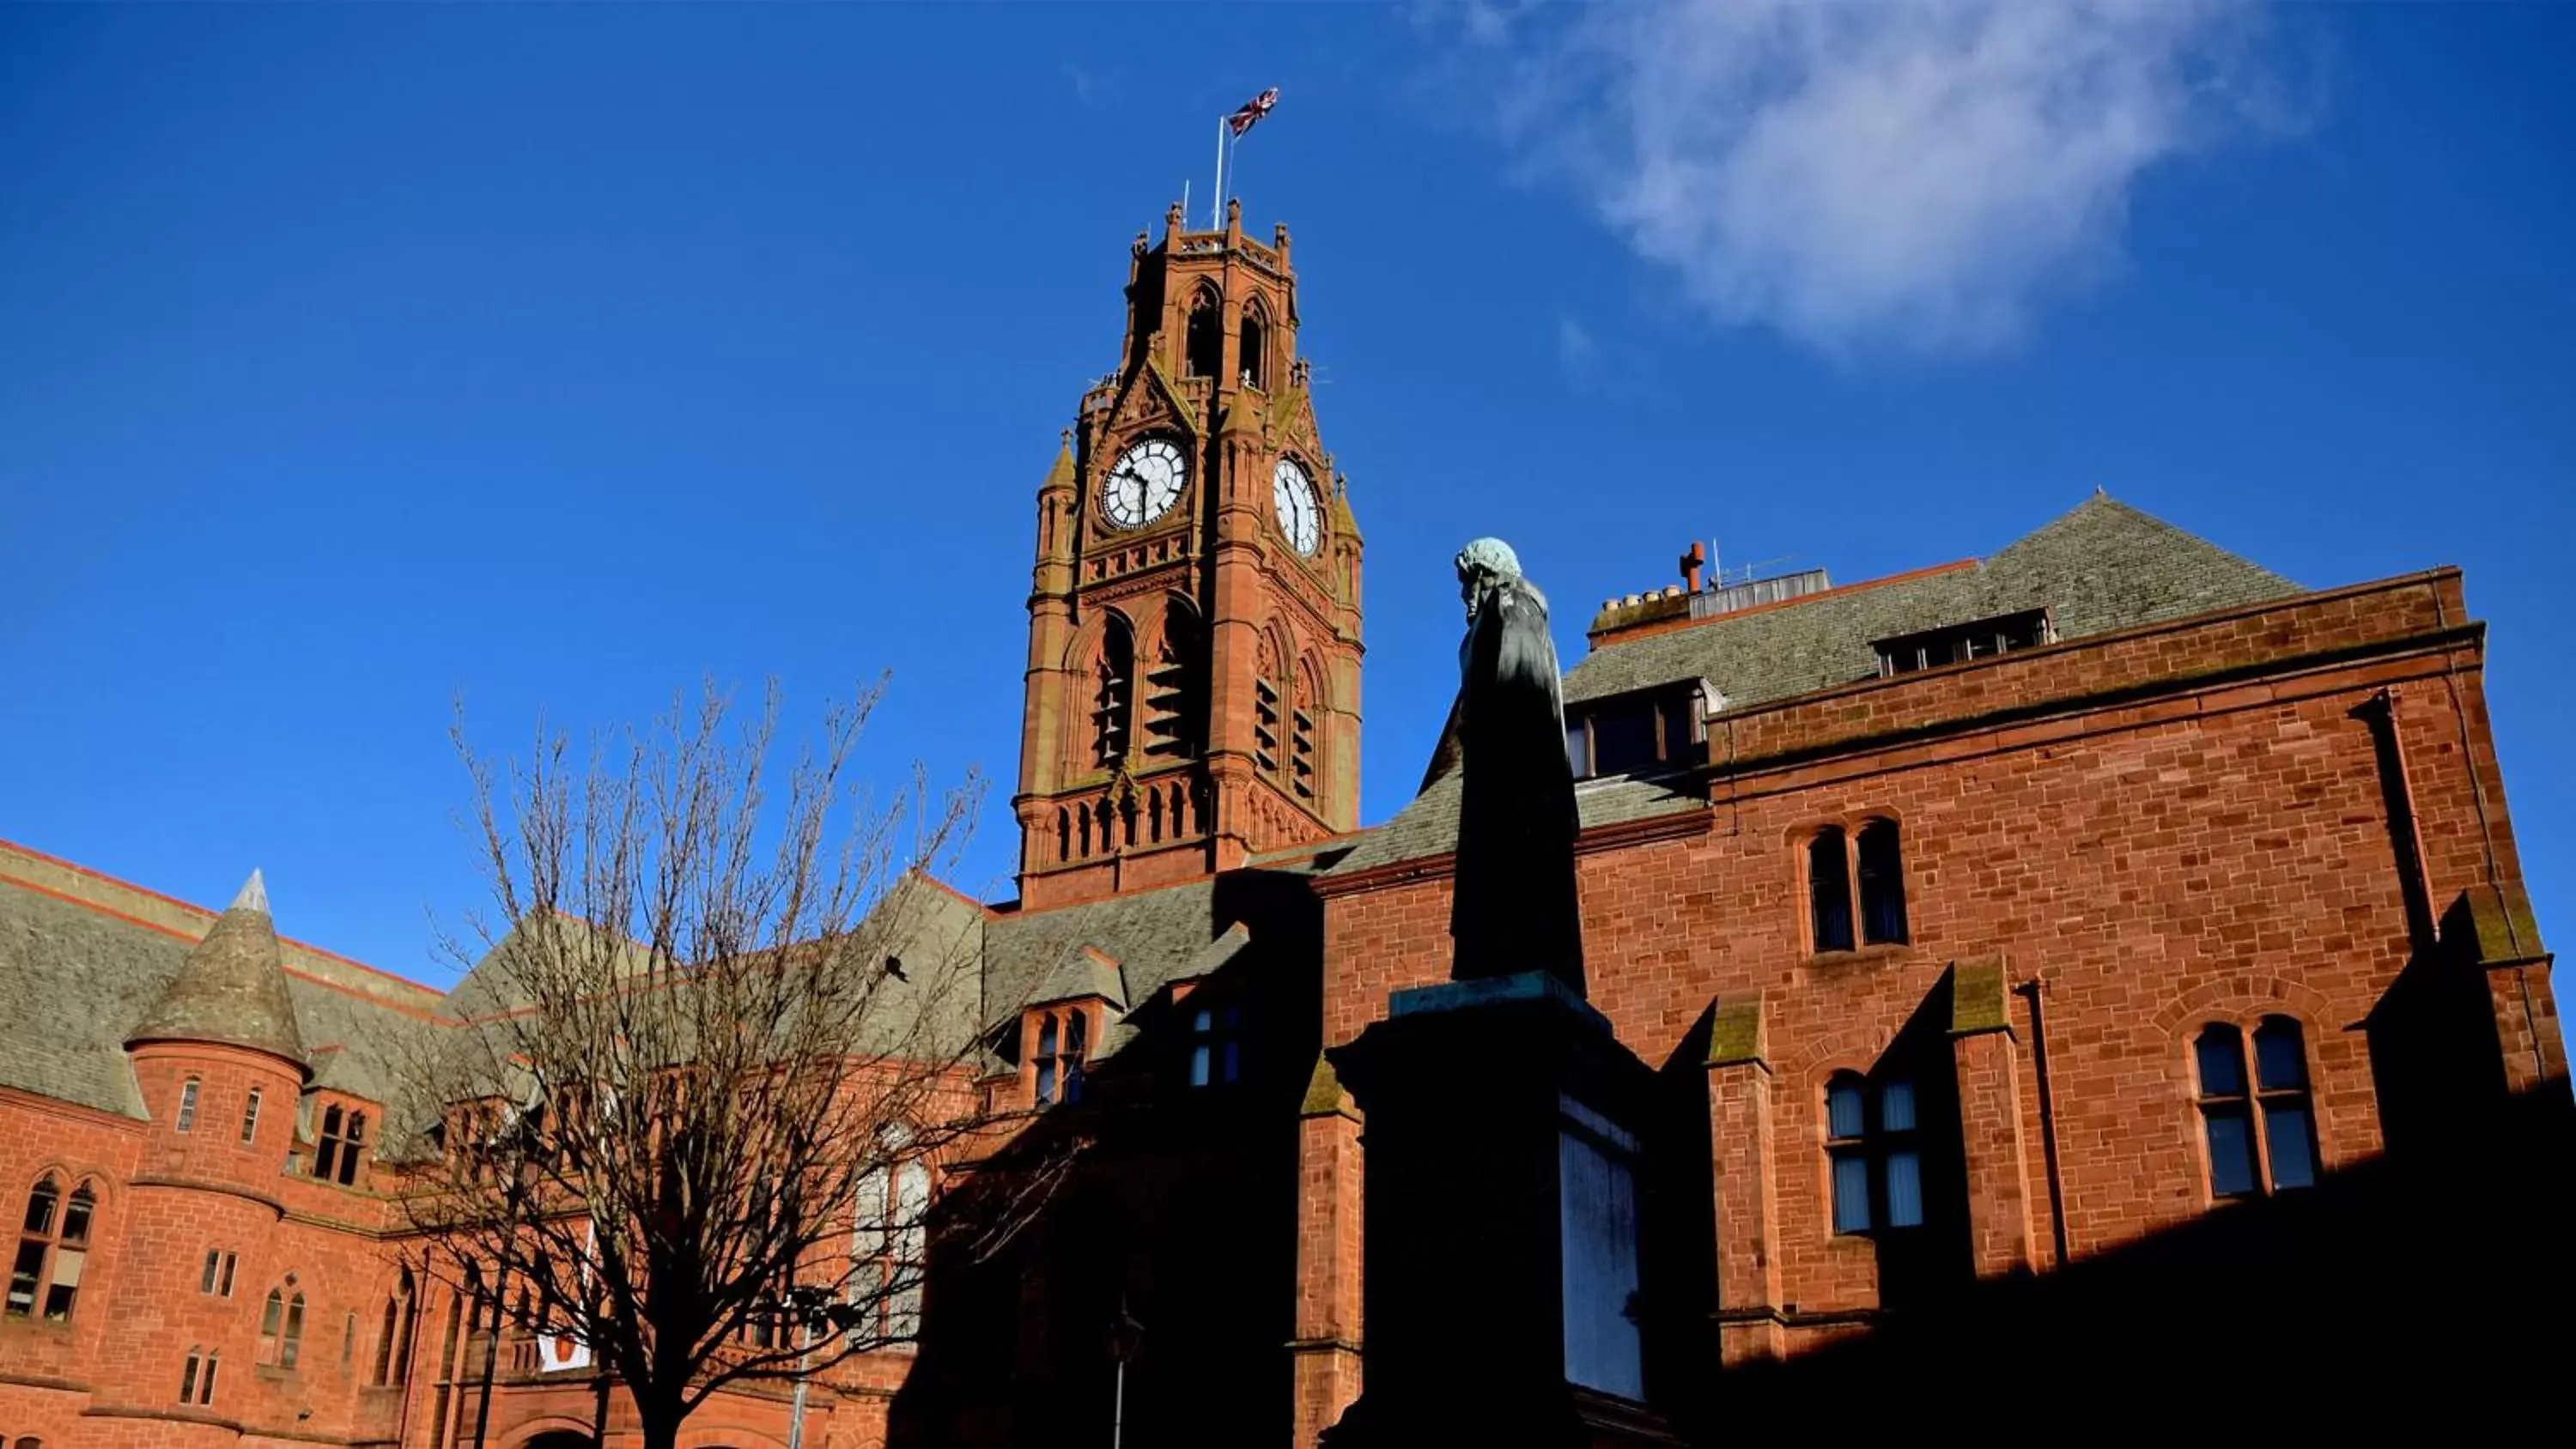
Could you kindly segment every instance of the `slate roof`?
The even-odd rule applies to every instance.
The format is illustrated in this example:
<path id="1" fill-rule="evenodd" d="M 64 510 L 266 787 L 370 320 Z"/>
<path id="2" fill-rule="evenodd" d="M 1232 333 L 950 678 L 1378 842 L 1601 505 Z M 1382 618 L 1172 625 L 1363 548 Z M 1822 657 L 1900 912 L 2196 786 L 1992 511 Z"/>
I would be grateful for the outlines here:
<path id="1" fill-rule="evenodd" d="M 2063 640 L 2299 593 L 2300 586 L 2128 505 L 2098 494 L 2066 514 L 1974 566 L 1848 587 L 1600 646 L 1565 676 L 1568 704 L 1694 679 L 1712 682 L 1731 709 L 1765 703 L 1877 676 L 1875 641 L 2044 606 Z M 1434 781 L 1392 819 L 1368 832 L 1329 872 L 1337 874 L 1448 852 L 1456 841 L 1459 777 L 1454 770 Z M 1650 778 L 1613 778 L 1579 783 L 1578 806 L 1585 828 L 1695 808 L 1699 799 Z"/>
<path id="2" fill-rule="evenodd" d="M 1710 680 L 1732 708 L 1764 703 L 1875 676 L 1878 670 L 1874 641 L 2035 608 L 2049 608 L 2060 639 L 2071 639 L 2301 592 L 2299 585 L 2129 506 L 2100 494 L 1974 567 L 1847 587 L 1604 646 L 1569 671 L 1565 685 L 1568 703 L 1694 678 Z"/>
<path id="3" fill-rule="evenodd" d="M 1125 1006 L 1142 1005 L 1169 983 L 1209 974 L 1231 957 L 1249 934 L 1228 941 L 1223 927 L 1235 924 L 1216 920 L 1214 881 L 1200 881 L 1032 913 L 1000 910 L 985 922 L 985 1015 L 988 1025 L 999 1025 L 1030 1005 L 1061 998 L 1055 988 L 1065 982 L 1060 970 L 1069 956 L 1089 946 L 1116 962 Z M 1115 1024 L 1094 1047 L 1095 1057 L 1113 1055 L 1130 1034 Z"/>
<path id="4" fill-rule="evenodd" d="M 145 1115 L 124 1049 L 180 975 L 197 943 L 184 932 L 13 878 L 0 880 L 0 1085 L 139 1119 Z M 301 951 L 285 947 L 284 989 L 301 1058 L 315 1063 L 317 1085 L 384 1100 L 381 1042 L 422 1024 L 398 989 L 374 998 L 300 970 Z"/>
<path id="5" fill-rule="evenodd" d="M 254 870 L 233 902 L 189 952 L 128 1035 L 127 1042 L 182 1040 L 223 1043 L 263 1051 L 305 1065 L 304 1048 L 282 967 L 282 956 L 259 871 Z"/>

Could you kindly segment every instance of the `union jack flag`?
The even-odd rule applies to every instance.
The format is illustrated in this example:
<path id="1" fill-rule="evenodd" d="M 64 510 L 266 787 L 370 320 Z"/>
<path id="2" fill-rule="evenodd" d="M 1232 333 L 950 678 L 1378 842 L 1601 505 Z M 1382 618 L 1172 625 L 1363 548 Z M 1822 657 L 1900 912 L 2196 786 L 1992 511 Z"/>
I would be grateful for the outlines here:
<path id="1" fill-rule="evenodd" d="M 1280 92 L 1277 87 L 1270 87 L 1229 115 L 1227 125 L 1232 136 L 1239 137 L 1268 115 L 1279 99 Z"/>

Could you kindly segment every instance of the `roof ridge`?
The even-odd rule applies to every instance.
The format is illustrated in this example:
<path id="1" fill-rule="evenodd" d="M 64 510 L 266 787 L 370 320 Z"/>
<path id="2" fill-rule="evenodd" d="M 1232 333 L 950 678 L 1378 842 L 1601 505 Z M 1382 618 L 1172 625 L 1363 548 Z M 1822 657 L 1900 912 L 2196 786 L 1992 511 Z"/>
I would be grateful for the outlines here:
<path id="1" fill-rule="evenodd" d="M 6 838 L 0 838 L 0 866 L 5 864 L 5 854 L 12 853 L 148 898 L 212 922 L 221 917 L 221 912 Z M 444 989 L 282 933 L 279 938 L 282 945 L 442 998 L 448 993 Z M 55 890 L 0 868 L 0 881 L 18 885 L 78 905 L 171 934 L 183 934 L 101 902 L 67 892 Z"/>

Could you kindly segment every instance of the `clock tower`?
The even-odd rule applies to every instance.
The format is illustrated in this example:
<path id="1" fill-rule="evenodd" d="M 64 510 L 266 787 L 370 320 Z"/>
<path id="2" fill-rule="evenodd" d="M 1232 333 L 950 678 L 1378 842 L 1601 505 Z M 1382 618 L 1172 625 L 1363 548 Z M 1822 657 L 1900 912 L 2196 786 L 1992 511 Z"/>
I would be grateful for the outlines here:
<path id="1" fill-rule="evenodd" d="M 1267 246 L 1244 235 L 1238 202 L 1229 202 L 1223 231 L 1186 231 L 1179 206 L 1167 213 L 1159 243 L 1140 232 L 1133 244 L 1120 366 L 1086 393 L 1039 495 L 1021 760 L 1014 806 L 1022 836 L 1018 878 L 1023 908 L 1038 909 L 1192 879 L 1240 866 L 1256 854 L 1356 828 L 1362 549 L 1342 478 L 1316 432 L 1308 366 L 1295 347 L 1299 316 L 1286 227 Z"/>

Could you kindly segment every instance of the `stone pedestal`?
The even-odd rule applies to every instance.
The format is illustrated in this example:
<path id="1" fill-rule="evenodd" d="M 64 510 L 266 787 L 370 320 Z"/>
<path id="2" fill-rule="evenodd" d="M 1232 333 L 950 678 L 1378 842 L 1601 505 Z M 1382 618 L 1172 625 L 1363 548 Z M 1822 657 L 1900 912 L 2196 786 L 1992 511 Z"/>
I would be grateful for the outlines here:
<path id="1" fill-rule="evenodd" d="M 1668 1445 L 1678 1443 L 1644 1405 L 1644 1348 L 1632 1300 L 1640 1286 L 1640 1144 L 1654 1073 L 1615 1039 L 1606 1020 L 1552 975 L 1536 972 L 1396 992 L 1389 1017 L 1327 1055 L 1364 1117 L 1364 1393 L 1322 1441 L 1331 1449 L 1446 1443 L 1576 1446 Z"/>

